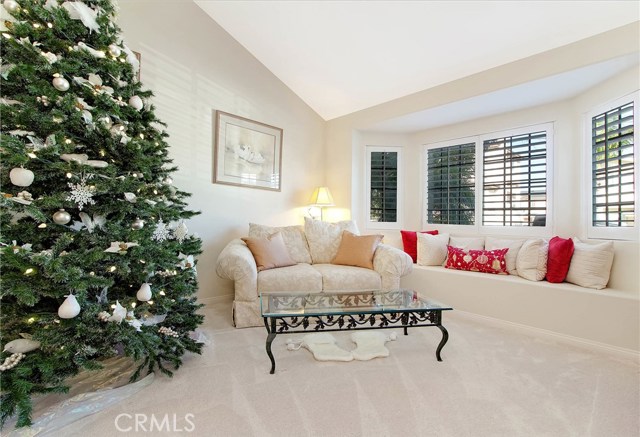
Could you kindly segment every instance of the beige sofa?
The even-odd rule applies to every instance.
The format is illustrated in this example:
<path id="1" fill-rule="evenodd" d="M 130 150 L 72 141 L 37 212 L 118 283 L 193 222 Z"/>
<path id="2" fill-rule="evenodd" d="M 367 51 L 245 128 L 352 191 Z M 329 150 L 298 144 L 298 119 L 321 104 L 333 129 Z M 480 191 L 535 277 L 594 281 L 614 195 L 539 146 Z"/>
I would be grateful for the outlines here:
<path id="1" fill-rule="evenodd" d="M 346 221 L 335 223 L 327 223 L 306 218 L 304 226 L 271 227 L 250 224 L 249 237 L 265 237 L 277 232 L 281 232 L 290 255 L 297 264 L 258 272 L 253 255 L 245 243 L 240 239 L 234 239 L 223 249 L 217 260 L 216 271 L 220 277 L 234 281 L 233 322 L 236 327 L 262 326 L 263 322 L 260 313 L 259 292 L 284 291 L 307 293 L 319 293 L 325 291 L 371 290 L 385 290 L 399 288 L 401 277 L 411 273 L 413 265 L 412 259 L 400 249 L 383 244 L 378 245 L 373 258 L 373 270 L 366 268 L 331 264 L 340 244 L 343 230 L 358 233 L 354 222 Z"/>

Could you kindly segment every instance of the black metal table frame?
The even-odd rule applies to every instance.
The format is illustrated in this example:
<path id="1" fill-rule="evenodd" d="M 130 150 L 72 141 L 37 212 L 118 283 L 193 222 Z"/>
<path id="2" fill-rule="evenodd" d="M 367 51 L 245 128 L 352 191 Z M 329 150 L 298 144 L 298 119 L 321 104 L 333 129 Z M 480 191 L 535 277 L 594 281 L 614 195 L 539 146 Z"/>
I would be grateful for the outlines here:
<path id="1" fill-rule="evenodd" d="M 408 328 L 431 326 L 437 326 L 443 334 L 436 350 L 436 359 L 442 362 L 441 351 L 448 340 L 448 332 L 442 324 L 442 311 L 447 309 L 412 309 L 410 310 L 400 310 L 393 312 L 375 312 L 367 311 L 344 314 L 322 314 L 298 316 L 294 315 L 263 315 L 264 323 L 268 333 L 266 344 L 266 351 L 272 363 L 270 374 L 275 374 L 275 361 L 271 346 L 277 334 L 293 334 L 312 330 L 316 332 L 342 331 L 372 329 L 387 329 L 403 327 L 404 335 L 408 335 Z"/>

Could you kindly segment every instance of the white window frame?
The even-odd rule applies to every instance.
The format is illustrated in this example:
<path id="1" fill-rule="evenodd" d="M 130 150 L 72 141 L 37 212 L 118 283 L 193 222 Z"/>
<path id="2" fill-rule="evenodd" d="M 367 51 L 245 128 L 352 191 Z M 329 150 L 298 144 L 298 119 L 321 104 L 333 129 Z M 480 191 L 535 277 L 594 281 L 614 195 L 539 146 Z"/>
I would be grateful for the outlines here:
<path id="1" fill-rule="evenodd" d="M 583 139 L 582 143 L 583 173 L 583 181 L 584 191 L 583 196 L 585 208 L 585 223 L 587 239 L 605 239 L 639 241 L 640 231 L 640 106 L 640 92 L 636 91 L 622 97 L 597 106 L 583 115 Z M 609 111 L 630 102 L 634 104 L 634 158 L 635 222 L 633 227 L 593 227 L 592 170 L 592 140 L 591 133 L 593 117 Z"/>
<path id="2" fill-rule="evenodd" d="M 391 229 L 401 229 L 403 225 L 404 204 L 403 199 L 404 195 L 403 176 L 404 171 L 403 162 L 403 147 L 397 146 L 373 146 L 367 145 L 365 148 L 365 202 L 364 208 L 365 218 L 365 228 L 373 230 L 378 229 L 382 230 Z M 370 216 L 371 208 L 371 152 L 390 152 L 397 153 L 397 177 L 396 222 L 382 222 L 372 221 Z"/>
<path id="3" fill-rule="evenodd" d="M 439 231 L 453 234 L 498 235 L 521 237 L 531 236 L 550 237 L 553 229 L 553 192 L 554 126 L 553 122 L 543 123 L 456 139 L 424 145 L 421 162 L 422 190 L 421 196 L 422 202 L 422 217 L 421 221 L 423 229 L 437 228 Z M 547 175 L 546 198 L 546 221 L 545 226 L 486 226 L 482 224 L 483 204 L 483 144 L 485 140 L 521 135 L 541 131 L 546 131 L 546 155 Z M 426 157 L 428 149 L 463 144 L 476 143 L 475 180 L 475 225 L 444 225 L 427 223 L 427 207 L 426 194 L 427 190 Z"/>

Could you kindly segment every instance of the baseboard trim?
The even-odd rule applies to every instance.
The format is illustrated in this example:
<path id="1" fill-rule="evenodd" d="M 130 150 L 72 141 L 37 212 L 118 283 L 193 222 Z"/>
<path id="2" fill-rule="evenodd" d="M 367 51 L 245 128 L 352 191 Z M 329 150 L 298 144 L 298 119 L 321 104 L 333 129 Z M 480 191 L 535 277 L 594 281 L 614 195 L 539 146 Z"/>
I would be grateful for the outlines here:
<path id="1" fill-rule="evenodd" d="M 640 351 L 620 347 L 559 333 L 552 331 L 540 328 L 504 320 L 488 316 L 481 315 L 464 311 L 456 310 L 446 316 L 458 315 L 473 320 L 484 322 L 501 327 L 508 327 L 515 330 L 544 338 L 551 339 L 567 344 L 578 346 L 599 352 L 604 353 L 612 354 L 618 357 L 633 360 L 640 365 Z"/>
<path id="2" fill-rule="evenodd" d="M 234 296 L 231 294 L 227 295 L 198 298 L 198 302 L 207 306 L 210 305 L 222 303 L 226 303 L 231 304 Z"/>

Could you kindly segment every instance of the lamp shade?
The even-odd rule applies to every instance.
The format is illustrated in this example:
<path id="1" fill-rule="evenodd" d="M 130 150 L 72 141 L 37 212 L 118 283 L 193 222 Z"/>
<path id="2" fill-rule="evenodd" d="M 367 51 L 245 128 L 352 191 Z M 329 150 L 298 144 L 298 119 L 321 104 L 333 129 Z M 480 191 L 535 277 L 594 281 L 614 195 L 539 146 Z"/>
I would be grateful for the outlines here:
<path id="1" fill-rule="evenodd" d="M 310 206 L 333 206 L 334 202 L 331 194 L 328 187 L 316 187 L 311 197 L 310 202 Z"/>

